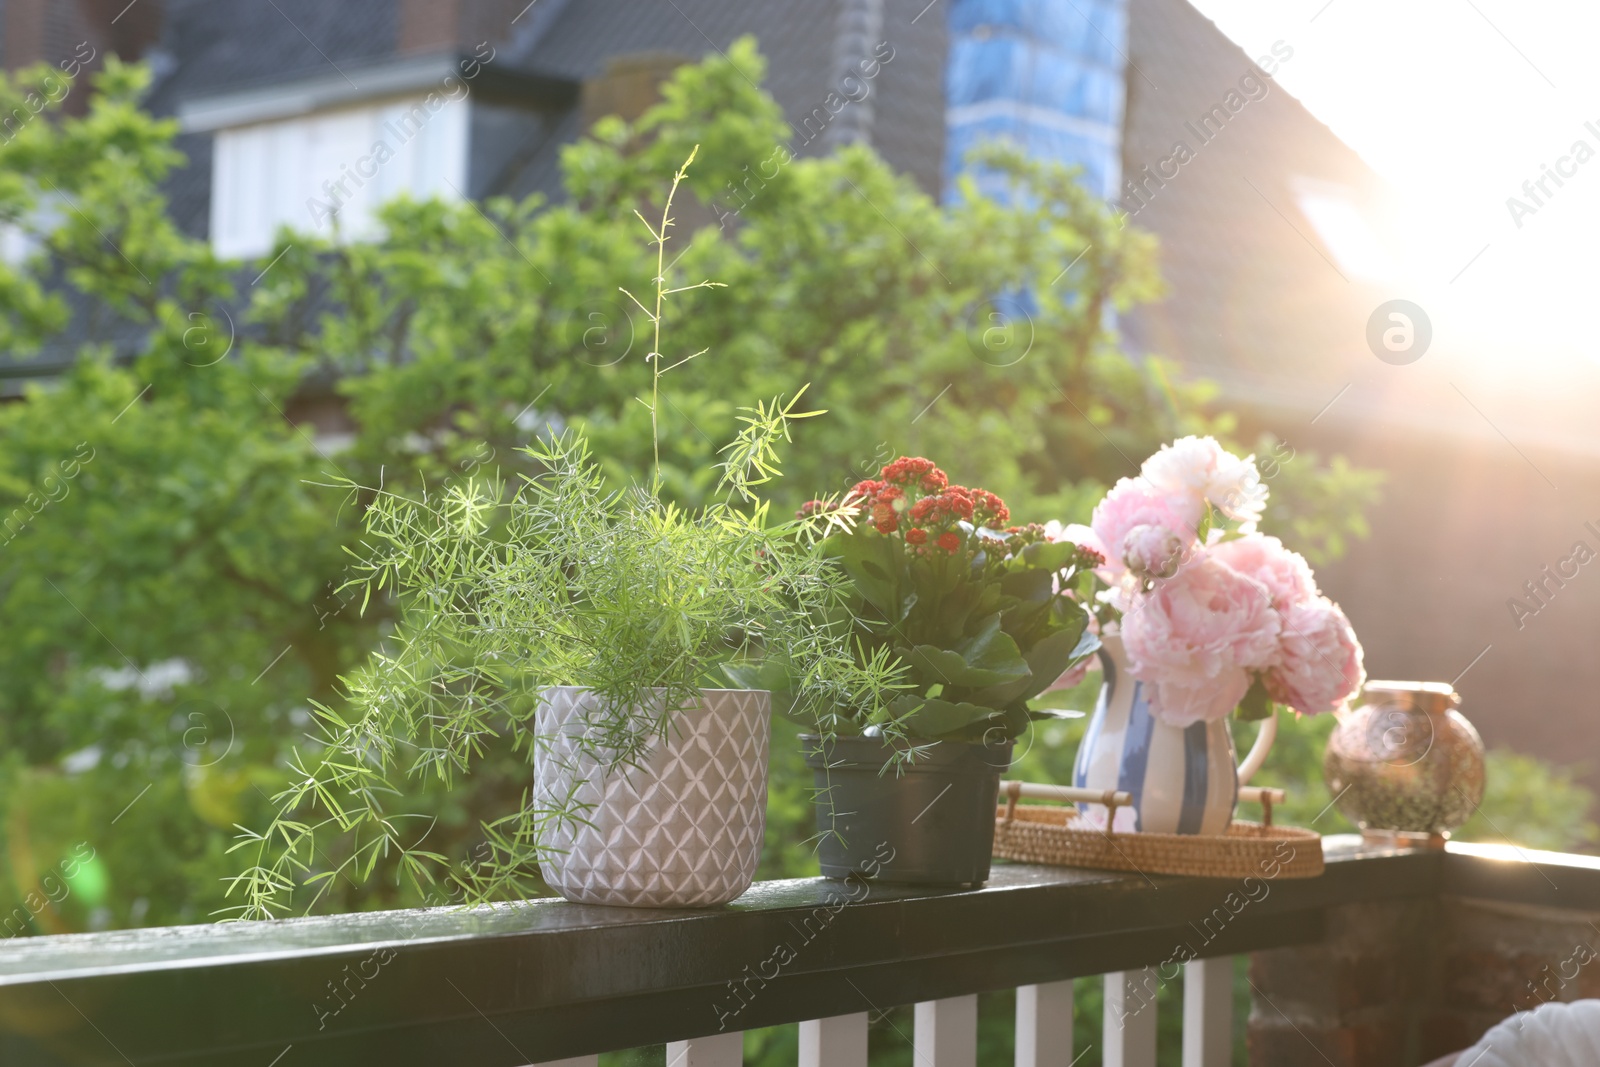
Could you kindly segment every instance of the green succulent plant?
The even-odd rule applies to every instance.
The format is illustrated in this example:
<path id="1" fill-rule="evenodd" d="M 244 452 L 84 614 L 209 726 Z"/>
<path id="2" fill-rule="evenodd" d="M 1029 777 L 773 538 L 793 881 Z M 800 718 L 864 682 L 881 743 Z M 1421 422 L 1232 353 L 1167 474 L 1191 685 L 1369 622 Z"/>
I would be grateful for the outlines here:
<path id="1" fill-rule="evenodd" d="M 1100 645 L 1074 587 L 1085 583 L 1099 556 L 1068 541 L 1050 541 L 1041 526 L 1005 527 L 1009 509 L 993 493 L 949 485 L 947 476 L 927 459 L 903 457 L 883 467 L 880 479 L 861 482 L 838 504 L 816 500 L 801 510 L 801 516 L 850 514 L 857 522 L 835 523 L 820 547 L 831 568 L 849 579 L 837 623 L 849 631 L 851 645 L 861 664 L 888 663 L 898 671 L 901 689 L 876 702 L 839 703 L 812 721 L 823 737 L 872 731 L 895 741 L 938 740 L 995 743 L 1016 739 L 1036 719 L 1054 717 L 1054 711 L 1032 709 L 1029 702 Z M 736 678 L 773 689 L 780 708 L 787 707 L 794 689 L 779 663 L 733 672 Z"/>

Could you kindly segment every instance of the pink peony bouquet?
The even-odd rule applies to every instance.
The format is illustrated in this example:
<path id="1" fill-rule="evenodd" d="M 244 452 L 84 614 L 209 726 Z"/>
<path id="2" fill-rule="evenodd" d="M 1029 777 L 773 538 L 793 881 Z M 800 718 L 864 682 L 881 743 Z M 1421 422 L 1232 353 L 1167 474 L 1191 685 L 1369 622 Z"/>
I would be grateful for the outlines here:
<path id="1" fill-rule="evenodd" d="M 1094 510 L 1090 526 L 1051 527 L 1049 534 L 1097 550 L 1107 562 L 1096 572 L 1107 588 L 1100 592 L 1102 629 L 1118 628 L 1134 675 L 1152 686 L 1151 712 L 1175 727 L 1223 718 L 1237 707 L 1242 718 L 1264 718 L 1276 702 L 1307 715 L 1336 710 L 1358 691 L 1364 677 L 1361 647 L 1341 608 L 1320 593 L 1306 559 L 1256 529 L 1268 496 L 1252 457 L 1235 458 L 1210 437 L 1190 436 L 1163 447 L 1143 463 L 1139 477 L 1121 479 Z"/>

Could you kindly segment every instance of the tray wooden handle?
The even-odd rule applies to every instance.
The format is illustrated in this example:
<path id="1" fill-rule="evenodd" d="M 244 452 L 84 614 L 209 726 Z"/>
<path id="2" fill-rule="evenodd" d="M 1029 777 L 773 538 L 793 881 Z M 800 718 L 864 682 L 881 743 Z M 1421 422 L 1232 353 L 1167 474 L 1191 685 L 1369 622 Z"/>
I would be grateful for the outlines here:
<path id="1" fill-rule="evenodd" d="M 1096 790 L 1066 786 L 1005 780 L 1000 783 L 1000 789 L 1007 798 L 1005 820 L 1009 823 L 1014 817 L 1015 809 L 1019 799 L 1055 800 L 1070 803 L 1092 803 L 1104 805 L 1107 810 L 1106 828 L 1108 836 L 1113 826 L 1117 807 L 1131 805 L 1131 794 L 1124 791 L 1110 790 Z"/>
<path id="2" fill-rule="evenodd" d="M 1131 796 L 1128 792 L 1109 790 L 1096 790 L 1067 786 L 1006 780 L 1000 783 L 1000 788 L 1009 800 L 1028 799 L 1056 800 L 1066 802 L 1112 804 L 1123 806 L 1131 804 Z"/>
<path id="3" fill-rule="evenodd" d="M 1276 788 L 1241 786 L 1238 791 L 1238 800 L 1259 803 L 1263 810 L 1262 826 L 1273 826 L 1272 804 L 1282 803 L 1286 798 L 1286 791 Z"/>
<path id="4" fill-rule="evenodd" d="M 1006 797 L 1006 821 L 1012 820 L 1018 799 L 1052 800 L 1070 803 L 1100 804 L 1107 808 L 1107 834 L 1111 832 L 1117 807 L 1131 805 L 1131 795 L 1125 791 L 1099 790 L 1049 784 L 1003 780 L 1000 784 L 1001 793 Z M 1263 825 L 1272 826 L 1272 806 L 1286 800 L 1285 790 L 1275 788 L 1240 786 L 1238 793 L 1239 800 L 1260 803 L 1263 809 Z"/>

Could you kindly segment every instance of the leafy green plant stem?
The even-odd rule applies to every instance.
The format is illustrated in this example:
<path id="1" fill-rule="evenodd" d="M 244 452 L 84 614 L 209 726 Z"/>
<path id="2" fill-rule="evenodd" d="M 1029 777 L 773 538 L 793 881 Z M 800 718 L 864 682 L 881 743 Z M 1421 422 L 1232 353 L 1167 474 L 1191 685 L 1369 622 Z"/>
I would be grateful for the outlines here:
<path id="1" fill-rule="evenodd" d="M 725 287 L 723 283 L 706 280 L 687 286 L 668 289 L 666 279 L 665 245 L 668 239 L 668 230 L 675 224 L 671 215 L 672 205 L 678 190 L 697 154 L 700 146 L 696 144 L 688 157 L 676 171 L 664 203 L 659 228 L 655 227 L 636 209 L 634 213 L 652 235 L 657 253 L 657 264 L 654 279 L 654 312 L 649 311 L 626 287 L 620 290 L 645 312 L 652 324 L 652 347 L 646 358 L 651 364 L 651 399 L 648 405 L 651 421 L 654 472 L 658 488 L 661 479 L 660 460 L 659 409 L 661 380 L 666 373 L 705 354 L 709 349 L 701 349 L 663 368 L 662 359 L 661 329 L 667 297 L 696 289 Z"/>

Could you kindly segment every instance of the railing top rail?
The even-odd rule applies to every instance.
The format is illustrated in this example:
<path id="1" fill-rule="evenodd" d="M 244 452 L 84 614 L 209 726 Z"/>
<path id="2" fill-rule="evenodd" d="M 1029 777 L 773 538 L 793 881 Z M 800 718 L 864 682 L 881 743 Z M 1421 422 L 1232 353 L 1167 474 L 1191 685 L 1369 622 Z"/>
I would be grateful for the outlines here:
<path id="1" fill-rule="evenodd" d="M 1311 880 L 1224 881 L 999 864 L 984 889 L 941 892 L 812 879 L 762 883 L 728 907 L 707 911 L 653 911 L 588 907 L 550 900 L 470 910 L 439 909 L 21 939 L 0 944 L 0 1061 L 75 1064 L 189 1064 L 267 1062 L 289 1045 L 295 1053 L 278 1067 L 346 1063 L 516 1065 L 618 1047 L 855 1012 L 894 1004 L 1306 942 L 1320 937 L 1323 908 L 1358 901 L 1455 894 L 1574 909 L 1600 907 L 1600 862 L 1586 857 L 1453 846 L 1449 852 L 1407 852 L 1329 838 L 1326 874 Z"/>

